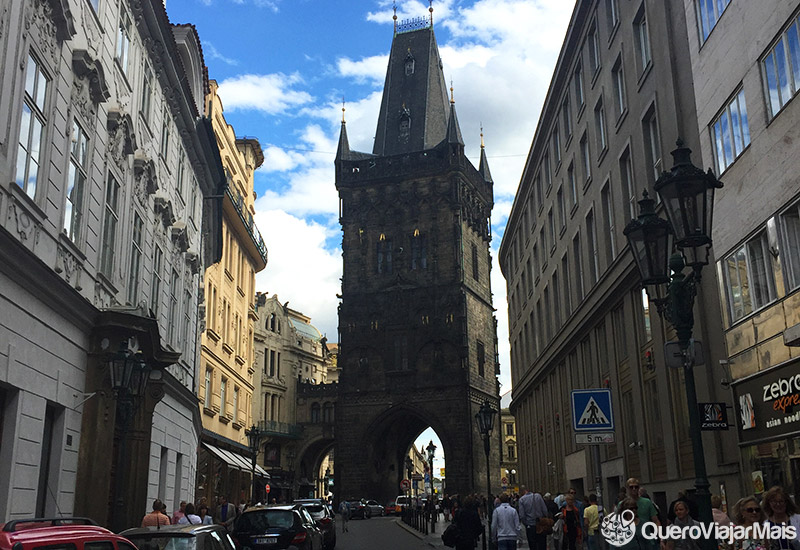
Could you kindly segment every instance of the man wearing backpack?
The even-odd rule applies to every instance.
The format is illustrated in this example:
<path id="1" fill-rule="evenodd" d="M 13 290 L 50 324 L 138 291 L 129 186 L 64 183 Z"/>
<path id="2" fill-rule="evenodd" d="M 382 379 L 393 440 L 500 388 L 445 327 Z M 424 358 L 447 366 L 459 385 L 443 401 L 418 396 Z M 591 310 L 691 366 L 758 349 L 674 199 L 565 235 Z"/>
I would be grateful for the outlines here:
<path id="1" fill-rule="evenodd" d="M 341 515 L 342 528 L 342 532 L 348 532 L 348 521 L 350 518 L 351 512 L 350 503 L 346 500 L 342 500 L 339 507 L 339 511 Z"/>

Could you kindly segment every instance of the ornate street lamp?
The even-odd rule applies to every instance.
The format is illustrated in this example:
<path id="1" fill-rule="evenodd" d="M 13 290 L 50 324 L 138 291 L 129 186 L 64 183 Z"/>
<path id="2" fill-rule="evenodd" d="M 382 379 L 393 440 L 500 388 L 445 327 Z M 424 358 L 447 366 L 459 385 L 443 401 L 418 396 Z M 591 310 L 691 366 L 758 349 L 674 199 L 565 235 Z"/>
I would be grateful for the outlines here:
<path id="1" fill-rule="evenodd" d="M 248 438 L 249 448 L 252 454 L 251 472 L 252 476 L 252 488 L 251 497 L 254 505 L 257 501 L 258 487 L 255 473 L 256 467 L 257 456 L 263 434 L 262 430 L 255 424 L 253 424 L 250 429 L 245 431 L 245 434 Z"/>
<path id="2" fill-rule="evenodd" d="M 430 484 L 430 491 L 428 499 L 428 503 L 431 513 L 431 532 L 435 533 L 436 512 L 434 504 L 434 459 L 437 446 L 430 440 L 429 444 L 426 449 L 429 466 Z"/>
<path id="3" fill-rule="evenodd" d="M 491 491 L 490 486 L 490 468 L 489 463 L 490 447 L 490 443 L 489 439 L 493 430 L 494 418 L 496 412 L 492 407 L 488 399 L 486 399 L 475 416 L 478 426 L 479 432 L 482 436 L 484 444 L 484 449 L 486 457 L 487 471 L 487 499 Z"/>
<path id="4" fill-rule="evenodd" d="M 624 231 L 642 277 L 642 282 L 652 300 L 656 303 L 659 314 L 674 326 L 682 355 L 696 480 L 695 485 L 700 522 L 710 523 L 712 519 L 709 485 L 705 463 L 694 376 L 694 350 L 692 335 L 694 320 L 693 307 L 702 267 L 708 263 L 708 250 L 712 244 L 711 229 L 714 190 L 724 185 L 710 171 L 704 172 L 691 163 L 691 151 L 678 139 L 677 149 L 672 152 L 675 164 L 669 172 L 662 173 L 655 185 L 670 221 L 658 220 L 652 202 L 644 192 L 639 219 L 630 222 Z M 716 548 L 716 541 L 705 540 L 704 549 Z M 693 269 L 688 275 L 682 272 L 687 264 Z M 674 247 L 682 251 L 671 255 L 674 235 Z"/>
<path id="5" fill-rule="evenodd" d="M 413 483 L 412 479 L 413 471 L 413 461 L 409 456 L 405 456 L 405 465 L 407 473 L 407 478 L 409 482 Z M 411 495 L 411 489 L 409 486 L 409 498 Z"/>

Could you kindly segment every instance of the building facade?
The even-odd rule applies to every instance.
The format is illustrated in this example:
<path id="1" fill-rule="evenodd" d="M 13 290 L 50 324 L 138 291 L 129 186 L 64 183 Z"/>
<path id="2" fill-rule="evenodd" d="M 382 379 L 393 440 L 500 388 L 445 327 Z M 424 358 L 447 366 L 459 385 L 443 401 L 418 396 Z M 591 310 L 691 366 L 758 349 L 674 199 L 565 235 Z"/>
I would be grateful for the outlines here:
<path id="1" fill-rule="evenodd" d="M 713 236 L 726 349 L 726 379 L 731 383 L 734 396 L 733 418 L 728 421 L 738 429 L 744 494 L 759 494 L 775 485 L 783 485 L 791 495 L 800 495 L 800 381 L 797 377 L 800 340 L 800 213 L 797 143 L 800 106 L 795 97 L 800 89 L 800 1 L 780 2 L 767 11 L 757 2 L 724 1 L 708 7 L 702 2 L 685 2 L 702 153 L 726 185 L 715 196 Z"/>
<path id="2" fill-rule="evenodd" d="M 497 436 L 499 440 L 500 450 L 500 469 L 499 476 L 501 489 L 515 494 L 520 491 L 517 443 L 517 432 L 515 419 L 509 408 L 512 396 L 510 390 L 501 396 L 500 405 L 501 403 Z"/>
<path id="3" fill-rule="evenodd" d="M 225 120 L 223 103 L 217 92 L 217 82 L 211 79 L 205 101 L 205 112 L 212 125 L 228 181 L 223 200 L 222 232 L 223 236 L 222 261 L 207 268 L 205 275 L 205 322 L 202 337 L 199 396 L 203 422 L 202 447 L 198 450 L 197 491 L 211 503 L 216 496 L 225 495 L 230 502 L 246 501 L 252 496 L 252 458 L 246 431 L 253 423 L 253 376 L 256 368 L 254 344 L 255 298 L 255 274 L 265 268 L 267 263 L 267 248 L 253 220 L 256 195 L 254 189 L 254 172 L 265 160 L 259 142 L 253 138 L 237 138 L 233 129 Z M 255 470 L 262 486 L 268 475 L 260 467 Z"/>
<path id="4" fill-rule="evenodd" d="M 653 186 L 660 173 L 673 165 L 668 153 L 679 136 L 694 152 L 694 163 L 703 166 L 709 163 L 701 153 L 691 75 L 686 19 L 694 16 L 669 2 L 599 0 L 576 2 L 500 249 L 500 265 L 507 282 L 513 397 L 510 407 L 518 429 L 520 482 L 555 494 L 572 485 L 580 495 L 599 490 L 613 500 L 627 477 L 638 477 L 662 509 L 682 490 L 693 491 L 694 472 L 683 371 L 665 367 L 664 343 L 675 338 L 674 332 L 649 305 L 623 233 L 624 226 L 640 212 L 637 203 L 645 190 L 654 198 Z M 719 362 L 726 357 L 720 326 L 718 291 L 708 268 L 696 300 L 695 338 L 702 341 L 706 362 L 693 370 L 701 402 L 730 402 L 730 392 L 718 382 L 725 376 Z M 577 444 L 574 436 L 571 389 L 610 388 L 616 422 L 615 442 L 596 446 Z M 734 432 L 704 435 L 705 457 L 713 493 L 740 494 Z"/>
<path id="5" fill-rule="evenodd" d="M 331 357 L 325 337 L 311 323 L 310 317 L 288 307 L 288 302 L 281 304 L 277 294 L 269 295 L 258 293 L 256 297 L 257 320 L 255 327 L 255 390 L 253 402 L 253 417 L 264 434 L 258 461 L 271 475 L 271 498 L 290 501 L 299 497 L 317 496 L 325 491 L 325 482 L 329 487 L 334 466 L 332 447 L 336 403 L 337 399 L 336 366 Z M 326 469 L 330 474 L 326 480 Z"/>
<path id="6" fill-rule="evenodd" d="M 466 156 L 452 93 L 448 95 L 431 17 L 396 24 L 372 154 L 350 150 L 344 119 L 335 164 L 342 230 L 343 272 L 339 317 L 341 377 L 339 383 L 336 484 L 347 494 L 368 494 L 384 501 L 394 497 L 403 475 L 403 460 L 418 434 L 430 425 L 439 436 L 448 462 L 447 487 L 455 493 L 486 492 L 486 458 L 474 416 L 486 400 L 498 411 L 496 327 L 490 287 L 490 215 L 493 205 L 493 183 L 482 147 L 479 167 L 475 168 Z M 494 446 L 491 459 L 495 471 L 498 459 Z"/>
<path id="7" fill-rule="evenodd" d="M 35 0 L 6 2 L 0 10 L 0 69 L 4 84 L 0 97 L 0 171 L 5 175 L 0 191 L 0 292 L 4 304 L 0 311 L 0 416 L 2 439 L 0 482 L 0 519 L 64 514 L 87 516 L 116 529 L 138 525 L 149 501 L 158 496 L 175 508 L 180 499 L 191 499 L 200 425 L 196 402 L 195 372 L 198 354 L 198 305 L 204 267 L 218 259 L 221 242 L 220 201 L 209 200 L 224 188 L 224 173 L 208 121 L 202 118 L 205 69 L 198 35 L 192 26 L 172 25 L 161 2 L 93 0 L 76 4 Z M 122 358 L 147 385 L 114 387 L 111 367 Z M 144 394 L 130 401 L 125 397 L 144 387 Z"/>

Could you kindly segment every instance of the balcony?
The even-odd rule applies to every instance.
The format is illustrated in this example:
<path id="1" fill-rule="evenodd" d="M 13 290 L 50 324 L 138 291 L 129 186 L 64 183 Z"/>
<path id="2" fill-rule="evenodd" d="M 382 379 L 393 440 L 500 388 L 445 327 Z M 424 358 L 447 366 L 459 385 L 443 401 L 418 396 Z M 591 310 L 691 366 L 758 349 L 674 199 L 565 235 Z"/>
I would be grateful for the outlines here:
<path id="1" fill-rule="evenodd" d="M 256 262 L 256 271 L 260 271 L 267 264 L 268 254 L 266 246 L 262 237 L 250 213 L 246 211 L 246 206 L 241 195 L 234 196 L 230 186 L 226 190 L 227 201 L 224 201 L 224 208 L 227 214 L 239 216 L 238 217 L 241 222 L 241 227 L 236 227 L 236 232 L 240 234 L 242 229 L 244 234 L 239 235 L 242 239 L 251 256 Z M 257 259 L 260 257 L 263 263 L 259 267 Z M 248 241 L 252 245 L 248 247 Z"/>
<path id="2" fill-rule="evenodd" d="M 280 437 L 294 439 L 300 439 L 302 436 L 303 430 L 302 426 L 274 421 L 259 421 L 258 426 L 264 436 L 275 437 Z"/>

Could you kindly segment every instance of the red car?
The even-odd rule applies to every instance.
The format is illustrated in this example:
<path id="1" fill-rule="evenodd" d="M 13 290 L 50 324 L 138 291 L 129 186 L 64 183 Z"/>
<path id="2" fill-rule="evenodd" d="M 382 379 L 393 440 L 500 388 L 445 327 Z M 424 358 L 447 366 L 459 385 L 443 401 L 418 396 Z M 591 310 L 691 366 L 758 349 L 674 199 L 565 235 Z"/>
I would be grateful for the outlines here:
<path id="1" fill-rule="evenodd" d="M 135 546 L 128 540 L 98 525 L 90 519 L 86 518 L 66 517 L 62 518 L 36 518 L 13 520 L 0 526 L 0 550 L 33 550 L 57 547 L 78 550 L 137 550 Z"/>

